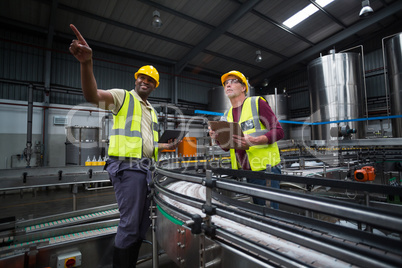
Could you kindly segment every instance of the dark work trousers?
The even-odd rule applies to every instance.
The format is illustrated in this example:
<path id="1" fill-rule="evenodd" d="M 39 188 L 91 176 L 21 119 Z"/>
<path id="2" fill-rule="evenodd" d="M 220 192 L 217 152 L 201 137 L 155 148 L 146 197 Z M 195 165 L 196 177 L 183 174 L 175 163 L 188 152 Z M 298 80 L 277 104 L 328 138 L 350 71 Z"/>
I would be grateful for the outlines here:
<path id="1" fill-rule="evenodd" d="M 151 222 L 149 218 L 149 213 L 150 201 L 147 197 L 150 191 L 148 185 L 152 178 L 152 173 L 149 169 L 149 166 L 136 162 L 124 161 L 113 159 L 109 159 L 106 164 L 105 168 L 108 172 L 115 191 L 115 194 L 119 209 L 120 215 L 120 220 L 115 238 L 115 247 L 123 249 L 130 247 L 135 243 L 143 240 L 146 238 L 146 234 Z"/>
<path id="2" fill-rule="evenodd" d="M 260 179 L 248 178 L 247 181 L 248 183 L 252 183 L 258 185 L 266 186 L 266 180 Z M 253 197 L 252 197 L 254 205 L 255 204 L 265 206 L 266 200 L 261 198 Z M 281 169 L 279 165 L 278 165 L 271 168 L 271 172 L 277 174 L 281 174 Z M 275 180 L 271 180 L 271 187 L 279 189 L 280 188 L 280 184 L 279 181 Z M 270 202 L 270 204 L 271 208 L 276 209 L 280 208 L 279 207 L 279 204 L 275 202 Z"/>

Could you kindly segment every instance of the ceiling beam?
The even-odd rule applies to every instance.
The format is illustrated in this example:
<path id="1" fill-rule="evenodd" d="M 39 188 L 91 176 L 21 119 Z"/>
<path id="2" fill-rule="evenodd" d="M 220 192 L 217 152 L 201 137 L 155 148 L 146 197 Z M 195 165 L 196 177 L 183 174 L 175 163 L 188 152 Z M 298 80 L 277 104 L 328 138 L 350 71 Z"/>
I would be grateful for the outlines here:
<path id="1" fill-rule="evenodd" d="M 282 24 L 277 22 L 265 15 L 258 11 L 254 9 L 253 8 L 250 12 L 255 15 L 268 22 L 284 31 L 285 31 L 290 34 L 304 42 L 305 42 L 311 45 L 314 45 L 314 43 L 300 35 L 294 32 L 288 27 Z M 239 0 L 232 0 L 240 3 L 242 2 Z"/>
<path id="2" fill-rule="evenodd" d="M 192 49 L 196 48 L 193 45 L 183 42 L 151 32 L 129 25 L 112 20 L 89 12 L 81 10 L 62 4 L 58 4 L 58 8 L 76 14 L 106 23 L 111 25 L 142 34 L 168 42 L 188 48 Z M 169 12 L 173 12 L 173 14 L 180 17 L 187 19 L 196 23 L 200 23 L 201 22 L 195 19 L 190 19 L 183 14 L 176 11 L 172 11 L 171 9 L 164 7 L 163 9 Z M 132 49 L 132 54 L 151 59 L 154 60 L 158 57 L 156 57 L 148 54 L 140 53 Z M 205 53 L 228 60 L 227 56 L 203 49 L 202 51 Z M 260 48 L 263 50 L 274 55 L 279 57 L 283 59 L 287 59 L 287 57 L 266 48 Z M 253 68 L 260 69 L 260 67 L 253 65 L 243 61 L 236 61 L 240 64 L 248 66 Z M 162 9 L 162 5 L 155 3 L 151 1 L 143 0 L 139 0 L 145 3 L 152 5 L 156 5 L 157 7 Z M 95 43 L 100 47 L 107 47 L 108 45 L 99 42 L 91 41 L 93 45 Z M 115 47 L 115 51 L 127 51 L 127 49 Z M 50 5 L 50 0 L 36 0 Z M 245 40 L 240 40 L 241 38 L 236 36 L 230 35 L 231 37 L 239 40 L 245 42 Z M 203 23 L 201 25 L 205 26 L 209 24 Z M 165 62 L 169 61 L 166 58 L 164 61 Z M 174 61 L 176 66 L 178 61 Z M 214 28 L 212 25 L 209 28 Z M 184 65 L 183 68 L 180 72 L 184 70 Z M 258 44 L 256 47 L 260 47 Z"/>
<path id="3" fill-rule="evenodd" d="M 311 3 L 312 4 L 315 6 L 322 12 L 326 15 L 332 20 L 339 25 L 344 29 L 345 29 L 348 27 L 345 25 L 338 19 L 334 16 L 328 12 L 322 7 L 313 0 L 309 0 Z"/>
<path id="4" fill-rule="evenodd" d="M 181 18 L 199 25 L 201 25 L 211 30 L 213 30 L 215 27 L 212 25 L 197 19 L 191 16 L 189 16 L 176 10 L 170 8 L 160 4 L 153 1 L 147 0 L 138 0 L 138 1 L 150 6 L 152 6 L 160 10 L 162 10 Z"/>
<path id="5" fill-rule="evenodd" d="M 213 56 L 217 57 L 222 58 L 230 62 L 234 62 L 241 65 L 250 67 L 255 69 L 261 71 L 265 70 L 265 68 L 239 60 L 236 60 L 238 59 L 232 57 L 226 56 L 216 53 L 212 51 L 206 50 L 204 50 L 204 52 Z"/>
<path id="6" fill-rule="evenodd" d="M 282 59 L 288 59 L 288 57 L 277 52 L 267 48 L 261 45 L 255 43 L 248 40 L 235 35 L 228 32 L 227 32 L 224 34 L 234 39 L 249 45 L 258 49 L 266 52 Z"/>
<path id="7" fill-rule="evenodd" d="M 170 38 L 161 35 L 148 31 L 126 24 L 113 20 L 88 12 L 67 6 L 67 5 L 60 4 L 59 3 L 58 8 L 64 10 L 83 16 L 87 18 L 90 18 L 115 26 L 134 32 L 135 32 L 149 36 L 178 45 L 189 48 L 192 48 L 193 46 L 189 44 Z"/>
<path id="8" fill-rule="evenodd" d="M 162 5 L 153 1 L 147 0 L 138 0 L 141 2 L 172 14 L 185 20 L 189 21 L 207 28 L 211 30 L 215 30 L 215 26 L 212 25 L 180 12 Z M 225 31 L 224 35 L 226 35 L 234 39 L 247 44 L 268 53 L 278 57 L 282 59 L 287 59 L 289 58 L 279 53 L 258 44 L 245 39 L 241 37 Z M 233 1 L 239 3 L 241 2 L 235 1 Z M 208 54 L 209 52 L 204 51 Z"/>
<path id="9" fill-rule="evenodd" d="M 134 56 L 143 59 L 151 60 L 162 64 L 171 65 L 175 64 L 177 62 L 172 60 L 158 56 L 156 56 L 142 52 L 137 52 L 137 51 L 116 46 L 89 39 L 87 39 L 88 43 L 95 47 L 103 49 L 109 51 L 118 52 L 119 54 L 126 55 Z M 18 28 L 25 32 L 33 34 L 40 34 L 44 36 L 48 35 L 49 29 L 43 28 L 44 27 L 35 26 L 25 23 L 17 21 L 7 18 L 0 17 L 0 22 L 4 25 L 8 25 L 12 27 Z M 53 36 L 60 39 L 71 40 L 76 38 L 72 31 L 71 34 L 67 34 L 59 32 L 54 32 Z"/>
<path id="10" fill-rule="evenodd" d="M 265 15 L 255 10 L 252 10 L 251 13 L 270 23 L 275 26 L 297 38 L 302 41 L 312 46 L 316 44 L 312 42 L 306 38 L 290 30 L 290 28 L 282 24 L 277 22 Z"/>
<path id="11" fill-rule="evenodd" d="M 177 74 L 183 71 L 183 70 L 191 59 L 192 59 L 220 36 L 224 33 L 236 22 L 240 19 L 257 5 L 262 0 L 249 0 L 240 6 L 237 11 L 229 15 L 226 20 L 208 34 L 209 35 L 205 38 L 198 44 L 178 62 L 175 66 L 176 75 Z"/>
<path id="12" fill-rule="evenodd" d="M 275 75 L 291 67 L 296 64 L 313 56 L 318 54 L 328 48 L 368 27 L 369 27 L 388 17 L 393 15 L 398 12 L 402 10 L 402 1 L 396 1 L 395 3 L 391 4 L 387 7 L 375 12 L 371 17 L 364 19 L 357 23 L 344 30 L 328 38 L 303 52 L 296 55 L 292 57 L 288 60 L 270 69 L 255 76 L 249 79 L 255 83 L 266 78 L 270 78 Z M 357 12 L 355 16 L 358 16 Z"/>

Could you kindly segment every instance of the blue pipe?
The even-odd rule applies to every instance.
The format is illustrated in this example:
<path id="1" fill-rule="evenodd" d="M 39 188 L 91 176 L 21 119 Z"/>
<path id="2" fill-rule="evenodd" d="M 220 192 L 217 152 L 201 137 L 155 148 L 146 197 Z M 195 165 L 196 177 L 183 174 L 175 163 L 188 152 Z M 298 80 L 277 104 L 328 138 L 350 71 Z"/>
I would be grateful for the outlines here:
<path id="1" fill-rule="evenodd" d="M 284 120 L 279 120 L 280 123 L 294 124 L 307 125 L 322 125 L 334 123 L 349 122 L 361 121 L 378 120 L 391 119 L 398 118 L 402 118 L 402 115 L 392 115 L 390 116 L 375 117 L 365 118 L 352 119 L 340 120 L 333 121 L 319 122 L 313 122 L 315 123 L 307 122 L 292 121 Z"/>
<path id="2" fill-rule="evenodd" d="M 195 110 L 194 113 L 197 114 L 204 114 L 211 115 L 222 116 L 225 114 L 221 113 L 208 111 L 200 110 Z"/>
<path id="3" fill-rule="evenodd" d="M 377 120 L 381 120 L 398 118 L 402 118 L 402 115 L 392 115 L 390 116 L 374 117 L 366 118 L 348 119 L 344 120 L 340 120 L 321 122 L 313 122 L 315 123 L 309 122 L 290 121 L 288 120 L 279 120 L 280 123 L 290 124 L 309 125 L 322 125 L 334 123 L 351 122 L 362 121 Z M 197 114 L 205 114 L 210 115 L 223 116 L 224 114 L 223 113 L 215 112 L 200 110 L 195 110 L 194 113 Z"/>

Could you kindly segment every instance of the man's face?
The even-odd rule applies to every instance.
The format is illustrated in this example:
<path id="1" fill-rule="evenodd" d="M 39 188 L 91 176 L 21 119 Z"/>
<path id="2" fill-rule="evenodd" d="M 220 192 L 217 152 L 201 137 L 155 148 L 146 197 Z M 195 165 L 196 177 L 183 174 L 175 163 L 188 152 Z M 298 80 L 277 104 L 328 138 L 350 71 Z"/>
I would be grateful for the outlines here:
<path id="1" fill-rule="evenodd" d="M 150 95 L 152 91 L 154 91 L 156 86 L 156 82 L 154 79 L 147 75 L 141 74 L 139 74 L 135 82 L 135 90 L 140 97 L 143 98 L 145 97 L 145 99 Z"/>
<path id="2" fill-rule="evenodd" d="M 230 99 L 237 97 L 244 93 L 246 89 L 246 86 L 243 84 L 242 83 L 241 79 L 236 76 L 230 75 L 229 75 L 224 83 L 224 88 L 226 96 Z"/>

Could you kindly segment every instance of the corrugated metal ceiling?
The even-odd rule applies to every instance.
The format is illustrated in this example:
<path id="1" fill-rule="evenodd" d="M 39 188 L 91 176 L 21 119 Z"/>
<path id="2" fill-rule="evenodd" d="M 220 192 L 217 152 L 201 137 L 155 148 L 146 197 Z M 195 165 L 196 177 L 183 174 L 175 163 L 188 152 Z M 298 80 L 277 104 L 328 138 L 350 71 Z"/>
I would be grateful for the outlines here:
<path id="1" fill-rule="evenodd" d="M 393 28 L 397 31 L 401 31 L 402 1 L 394 0 L 371 0 L 371 6 L 375 11 L 372 17 L 362 20 L 358 15 L 361 8 L 361 0 L 336 0 L 291 30 L 284 27 L 281 23 L 299 10 L 310 4 L 314 0 L 272 0 L 268 1 L 256 0 L 201 0 L 85 0 L 5 0 L 0 3 L 0 13 L 2 23 L 26 25 L 27 29 L 40 28 L 42 32 L 54 26 L 55 34 L 73 38 L 69 23 L 74 23 L 89 43 L 105 44 L 112 48 L 122 48 L 149 58 L 151 64 L 158 59 L 162 62 L 173 64 L 178 74 L 185 68 L 201 70 L 218 75 L 232 69 L 240 70 L 257 83 L 266 77 L 286 72 L 288 66 L 307 62 L 317 57 L 324 50 L 335 47 L 338 51 L 359 43 L 362 38 L 366 39 L 382 30 Z M 160 11 L 163 26 L 157 30 L 151 26 L 153 10 Z M 263 59 L 260 63 L 254 61 L 256 50 L 261 50 Z"/>

